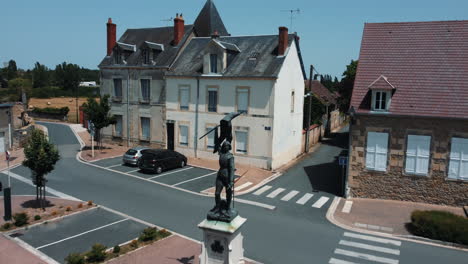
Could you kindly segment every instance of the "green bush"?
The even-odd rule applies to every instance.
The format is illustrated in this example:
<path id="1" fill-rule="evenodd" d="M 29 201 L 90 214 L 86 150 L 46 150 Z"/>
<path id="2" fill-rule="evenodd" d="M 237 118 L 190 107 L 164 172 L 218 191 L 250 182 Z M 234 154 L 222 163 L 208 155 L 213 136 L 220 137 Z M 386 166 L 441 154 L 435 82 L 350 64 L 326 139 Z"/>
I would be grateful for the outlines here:
<path id="1" fill-rule="evenodd" d="M 105 260 L 107 253 L 106 255 L 105 249 L 106 251 L 106 246 L 97 243 L 93 245 L 91 251 L 90 250 L 87 254 L 86 252 L 87 260 L 89 262 L 100 262 Z"/>
<path id="2" fill-rule="evenodd" d="M 119 245 L 115 245 L 117 246 L 114 246 L 113 251 L 113 253 L 118 254 L 119 253 L 121 249 Z"/>
<path id="3" fill-rule="evenodd" d="M 40 113 L 47 114 L 53 114 L 57 115 L 66 116 L 70 110 L 68 107 L 56 108 L 49 107 L 43 108 L 39 108 L 37 107 L 33 109 L 32 112 L 35 113 L 42 114 Z"/>
<path id="4" fill-rule="evenodd" d="M 158 232 L 157 228 L 155 227 L 147 227 L 149 228 L 145 228 L 142 233 L 141 233 L 139 237 L 139 241 L 144 241 L 144 242 L 148 241 L 152 241 L 152 240 L 156 239 Z"/>
<path id="5" fill-rule="evenodd" d="M 11 223 L 7 222 L 8 223 L 4 223 L 2 226 L 3 229 L 6 230 L 10 229 L 11 227 Z"/>
<path id="6" fill-rule="evenodd" d="M 439 211 L 421 211 L 415 210 L 411 216 L 411 221 L 410 230 L 413 234 L 433 239 L 456 243 L 461 244 L 468 245 L 468 219 L 464 217 L 453 214 L 449 212 Z"/>
<path id="7" fill-rule="evenodd" d="M 28 224 L 29 217 L 26 213 L 22 212 L 24 213 L 15 213 L 17 214 L 13 215 L 14 223 L 15 226 L 20 227 L 25 225 Z"/>
<path id="8" fill-rule="evenodd" d="M 41 219 L 41 216 L 39 215 L 35 215 L 34 218 L 35 221 L 37 221 Z"/>
<path id="9" fill-rule="evenodd" d="M 138 248 L 139 245 L 137 240 L 132 240 L 129 244 L 130 247 L 135 249 Z"/>
<path id="10" fill-rule="evenodd" d="M 66 263 L 69 264 L 85 264 L 85 259 L 83 255 L 78 253 L 70 253 L 65 259 Z"/>
<path id="11" fill-rule="evenodd" d="M 173 234 L 165 229 L 163 229 L 159 231 L 159 236 L 160 238 L 164 238 L 169 236 Z"/>

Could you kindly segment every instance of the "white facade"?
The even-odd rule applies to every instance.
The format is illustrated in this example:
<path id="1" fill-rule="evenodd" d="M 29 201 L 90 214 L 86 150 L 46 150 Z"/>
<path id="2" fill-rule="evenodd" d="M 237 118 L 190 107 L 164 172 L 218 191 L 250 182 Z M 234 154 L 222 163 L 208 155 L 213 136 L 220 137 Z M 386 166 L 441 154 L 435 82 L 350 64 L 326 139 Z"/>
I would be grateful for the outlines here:
<path id="1" fill-rule="evenodd" d="M 301 65 L 295 43 L 292 42 L 277 79 L 273 78 L 224 78 L 220 75 L 214 76 L 201 76 L 197 83 L 197 78 L 166 76 L 166 120 L 174 123 L 175 150 L 191 157 L 218 159 L 218 154 L 212 154 L 213 150 L 209 145 L 209 137 L 198 140 L 208 129 L 218 125 L 220 120 L 228 113 L 238 111 L 239 100 L 243 100 L 245 94 L 239 97 L 238 93 L 244 93 L 248 90 L 248 108 L 247 113 L 235 118 L 232 123 L 233 129 L 233 152 L 236 158 L 236 162 L 266 169 L 275 169 L 298 156 L 301 152 L 304 82 Z M 217 91 L 217 103 L 215 112 L 210 112 L 208 108 L 208 91 Z M 189 92 L 188 110 L 180 102 L 184 102 L 187 88 Z M 195 134 L 196 120 L 197 89 L 198 91 L 198 130 Z M 188 135 L 184 135 L 186 127 L 188 128 Z M 198 147 L 195 152 L 195 143 Z M 188 136 L 188 142 L 185 141 Z"/>

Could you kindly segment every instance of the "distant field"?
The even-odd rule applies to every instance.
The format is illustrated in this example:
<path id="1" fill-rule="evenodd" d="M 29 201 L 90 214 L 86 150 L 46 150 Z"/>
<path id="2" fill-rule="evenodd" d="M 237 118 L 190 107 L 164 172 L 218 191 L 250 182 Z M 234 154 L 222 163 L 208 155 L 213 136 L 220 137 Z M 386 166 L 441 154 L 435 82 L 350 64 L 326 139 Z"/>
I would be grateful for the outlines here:
<path id="1" fill-rule="evenodd" d="M 68 107 L 70 110 L 68 114 L 68 122 L 73 123 L 77 123 L 76 116 L 76 98 L 72 97 L 60 97 L 56 98 L 41 99 L 37 98 L 31 98 L 29 102 L 29 105 L 35 107 L 43 108 L 48 107 L 59 108 L 64 107 Z M 78 102 L 78 106 L 80 106 L 87 101 L 87 98 L 79 98 Z"/>

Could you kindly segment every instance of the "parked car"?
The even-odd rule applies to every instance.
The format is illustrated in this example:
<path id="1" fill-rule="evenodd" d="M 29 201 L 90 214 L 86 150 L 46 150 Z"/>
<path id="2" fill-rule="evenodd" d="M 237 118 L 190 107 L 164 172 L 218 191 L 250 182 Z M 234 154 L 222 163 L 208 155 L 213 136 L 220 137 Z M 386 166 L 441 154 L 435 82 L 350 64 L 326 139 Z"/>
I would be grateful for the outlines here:
<path id="1" fill-rule="evenodd" d="M 138 167 L 144 172 L 151 172 L 159 174 L 164 171 L 175 168 L 179 168 L 184 167 L 187 163 L 187 158 L 183 155 L 177 152 L 172 150 L 160 149 L 148 149 L 143 151 L 143 155 L 141 157 L 138 161 Z"/>
<path id="2" fill-rule="evenodd" d="M 145 150 L 150 149 L 146 147 L 136 147 L 128 150 L 123 156 L 123 163 L 126 164 L 134 165 L 136 166 L 139 159 L 142 155 L 142 151 Z"/>

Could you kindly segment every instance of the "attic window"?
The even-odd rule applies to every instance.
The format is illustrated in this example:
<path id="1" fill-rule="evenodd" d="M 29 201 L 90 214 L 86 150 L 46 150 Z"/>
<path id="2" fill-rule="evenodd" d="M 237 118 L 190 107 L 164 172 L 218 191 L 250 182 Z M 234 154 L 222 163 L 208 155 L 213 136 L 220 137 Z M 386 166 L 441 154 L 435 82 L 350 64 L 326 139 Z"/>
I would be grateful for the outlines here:
<path id="1" fill-rule="evenodd" d="M 219 72 L 217 70 L 217 63 L 218 57 L 217 59 L 217 54 L 210 54 L 210 73 L 215 73 Z"/>
<path id="2" fill-rule="evenodd" d="M 143 48 L 142 53 L 143 64 L 151 64 L 150 57 L 150 50 L 148 49 L 144 49 Z"/>
<path id="3" fill-rule="evenodd" d="M 259 53 L 257 52 L 252 52 L 249 57 L 248 60 L 251 61 L 256 61 L 258 57 Z"/>
<path id="4" fill-rule="evenodd" d="M 372 102 L 371 111 L 387 111 L 390 109 L 391 97 L 396 88 L 389 82 L 387 77 L 380 75 L 372 84 L 368 86 L 372 93 Z"/>

